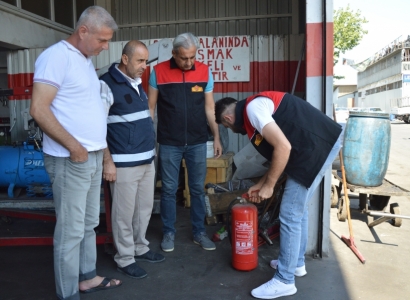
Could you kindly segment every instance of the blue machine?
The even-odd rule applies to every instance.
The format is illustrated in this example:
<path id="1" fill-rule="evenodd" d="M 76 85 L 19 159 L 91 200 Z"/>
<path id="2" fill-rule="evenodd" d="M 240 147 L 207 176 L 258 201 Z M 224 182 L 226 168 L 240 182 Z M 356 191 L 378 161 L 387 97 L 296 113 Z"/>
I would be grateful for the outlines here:
<path id="1" fill-rule="evenodd" d="M 0 186 L 8 186 L 8 195 L 11 199 L 15 196 L 13 191 L 15 187 L 22 187 L 26 188 L 27 196 L 36 196 L 36 194 L 41 194 L 45 197 L 50 198 L 52 195 L 51 184 L 47 173 L 44 166 L 43 154 L 41 150 L 35 149 L 34 145 L 28 145 L 25 143 L 21 146 L 4 146 L 0 147 Z"/>

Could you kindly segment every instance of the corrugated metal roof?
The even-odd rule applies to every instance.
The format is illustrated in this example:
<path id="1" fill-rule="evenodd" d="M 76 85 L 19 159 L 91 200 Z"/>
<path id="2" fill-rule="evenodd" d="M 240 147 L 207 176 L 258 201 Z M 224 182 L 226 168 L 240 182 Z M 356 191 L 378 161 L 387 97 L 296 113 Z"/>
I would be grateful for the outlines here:
<path id="1" fill-rule="evenodd" d="M 265 0 L 210 0 L 206 1 L 200 0 L 127 0 L 125 1 L 115 1 L 115 10 L 113 14 L 119 26 L 119 30 L 114 37 L 116 41 L 133 39 L 172 38 L 183 32 L 192 32 L 199 36 L 253 35 L 288 34 L 297 32 L 292 27 L 292 18 L 298 18 L 298 11 L 291 12 L 295 7 L 295 1 Z"/>

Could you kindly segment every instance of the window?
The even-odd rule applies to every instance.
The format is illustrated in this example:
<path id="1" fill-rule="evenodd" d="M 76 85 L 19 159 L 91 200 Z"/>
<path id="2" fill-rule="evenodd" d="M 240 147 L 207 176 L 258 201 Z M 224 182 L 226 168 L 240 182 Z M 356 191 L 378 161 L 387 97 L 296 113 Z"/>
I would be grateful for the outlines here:
<path id="1" fill-rule="evenodd" d="M 16 6 L 16 0 L 2 0 L 2 1 L 12 5 Z"/>
<path id="2" fill-rule="evenodd" d="M 25 10 L 30 12 L 48 19 L 50 19 L 50 13 L 49 0 L 38 0 L 34 1 L 30 0 L 21 0 L 21 8 Z M 58 2 L 60 1 L 56 1 L 54 2 Z"/>
<path id="3" fill-rule="evenodd" d="M 93 6 L 94 4 L 94 0 L 77 0 L 76 3 L 76 8 L 77 20 L 78 20 L 84 10 L 90 6 Z"/>
<path id="4" fill-rule="evenodd" d="M 73 20 L 72 0 L 57 0 L 59 1 L 54 1 L 55 9 L 55 20 L 56 22 L 72 28 L 74 27 Z"/>
<path id="5" fill-rule="evenodd" d="M 402 86 L 402 81 L 398 81 L 394 83 L 393 86 L 394 89 L 401 88 Z"/>
<path id="6" fill-rule="evenodd" d="M 0 1 L 16 6 L 21 9 L 37 15 L 50 20 L 51 20 L 54 15 L 54 21 L 68 27 L 74 28 L 75 23 L 78 19 L 83 11 L 87 8 L 91 6 L 95 5 L 94 0 L 75 0 L 76 13 L 73 10 L 73 0 L 3 0 L 5 1 L 0 0 Z M 55 12 L 51 11 L 52 3 L 54 4 L 54 11 Z M 74 13 L 76 14 L 74 17 Z"/>

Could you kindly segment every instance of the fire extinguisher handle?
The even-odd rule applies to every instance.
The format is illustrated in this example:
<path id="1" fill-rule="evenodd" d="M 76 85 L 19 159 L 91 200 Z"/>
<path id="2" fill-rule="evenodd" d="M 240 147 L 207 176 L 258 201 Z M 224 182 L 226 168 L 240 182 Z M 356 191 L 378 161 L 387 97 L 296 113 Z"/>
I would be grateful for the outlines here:
<path id="1" fill-rule="evenodd" d="M 242 193 L 242 198 L 247 199 L 245 200 L 249 200 L 249 194 L 248 193 L 244 193 L 243 195 Z M 251 193 L 258 193 L 259 191 L 260 190 L 256 190 Z"/>

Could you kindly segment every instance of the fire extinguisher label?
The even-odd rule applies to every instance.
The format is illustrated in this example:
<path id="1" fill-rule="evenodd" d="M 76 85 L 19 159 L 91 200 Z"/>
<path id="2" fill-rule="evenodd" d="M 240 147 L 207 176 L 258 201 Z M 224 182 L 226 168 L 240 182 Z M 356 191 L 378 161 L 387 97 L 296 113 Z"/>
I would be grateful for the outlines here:
<path id="1" fill-rule="evenodd" d="M 254 249 L 253 244 L 253 222 L 251 221 L 235 221 L 235 243 L 236 249 L 235 247 L 236 254 L 244 255 L 253 254 Z"/>

